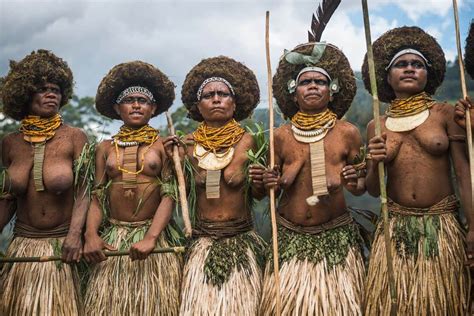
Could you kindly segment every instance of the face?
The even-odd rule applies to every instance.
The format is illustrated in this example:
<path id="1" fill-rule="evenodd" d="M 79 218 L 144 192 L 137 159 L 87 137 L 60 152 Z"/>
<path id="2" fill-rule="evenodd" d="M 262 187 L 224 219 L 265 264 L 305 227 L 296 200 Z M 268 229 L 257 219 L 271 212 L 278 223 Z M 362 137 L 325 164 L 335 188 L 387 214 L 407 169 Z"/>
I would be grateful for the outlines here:
<path id="1" fill-rule="evenodd" d="M 143 126 L 147 124 L 155 112 L 157 107 L 157 105 L 151 101 L 148 97 L 142 94 L 138 93 L 133 93 L 124 98 L 119 104 L 114 105 L 115 112 L 119 115 L 126 126 L 134 128 L 138 128 Z"/>
<path id="2" fill-rule="evenodd" d="M 425 62 L 422 57 L 414 54 L 405 54 L 396 59 L 388 71 L 387 81 L 392 88 L 397 98 L 407 98 L 423 91 L 427 83 L 427 78 L 428 74 Z"/>
<path id="3" fill-rule="evenodd" d="M 29 114 L 46 118 L 48 118 L 58 114 L 62 98 L 60 87 L 58 85 L 50 83 L 45 83 L 44 85 L 40 86 L 34 94 L 31 102 L 29 106 Z"/>
<path id="4" fill-rule="evenodd" d="M 311 72 L 306 72 L 301 75 L 298 80 L 294 100 L 298 105 L 301 112 L 309 114 L 314 114 L 319 113 L 327 109 L 328 104 L 334 99 L 330 95 L 329 82 L 326 76 L 318 72 L 310 71 Z"/>
<path id="5" fill-rule="evenodd" d="M 204 120 L 209 126 L 217 127 L 222 126 L 232 119 L 235 111 L 235 102 L 230 90 L 227 85 L 221 82 L 210 82 L 204 87 L 201 95 L 201 99 L 197 105 L 198 109 Z"/>

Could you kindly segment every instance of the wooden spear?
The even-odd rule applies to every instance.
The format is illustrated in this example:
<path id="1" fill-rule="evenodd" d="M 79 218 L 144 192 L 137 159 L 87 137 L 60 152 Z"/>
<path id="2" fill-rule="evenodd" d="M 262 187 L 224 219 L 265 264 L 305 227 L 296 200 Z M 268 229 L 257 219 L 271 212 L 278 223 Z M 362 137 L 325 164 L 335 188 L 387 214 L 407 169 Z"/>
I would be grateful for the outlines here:
<path id="1" fill-rule="evenodd" d="M 270 162 L 270 169 L 273 170 L 275 164 L 274 143 L 274 135 L 273 131 L 274 123 L 273 104 L 272 81 L 272 73 L 270 56 L 269 35 L 269 18 L 270 14 L 267 10 L 266 13 L 265 42 L 266 50 L 267 72 L 268 82 L 268 94 L 269 116 L 269 140 Z M 276 316 L 281 315 L 281 302 L 280 289 L 279 266 L 278 241 L 277 238 L 276 210 L 275 201 L 275 188 L 270 188 L 270 208 L 272 231 L 273 261 L 275 284 Z"/>
<path id="2" fill-rule="evenodd" d="M 185 228 L 185 236 L 189 238 L 192 236 L 192 227 L 190 219 L 186 193 L 186 186 L 184 177 L 181 165 L 178 146 L 174 145 L 173 148 L 173 161 L 178 182 L 179 195 L 182 213 L 183 220 Z M 173 124 L 172 118 L 168 111 L 166 111 L 166 116 L 170 135 L 175 135 L 175 130 Z"/>
<path id="3" fill-rule="evenodd" d="M 41 256 L 39 257 L 0 257 L 0 263 L 18 263 L 39 262 L 61 261 L 61 256 Z M 185 253 L 185 247 L 171 247 L 169 248 L 162 248 L 154 249 L 150 254 L 165 253 Z M 127 251 L 104 251 L 105 256 L 107 257 L 122 256 L 126 256 L 130 254 L 130 251 L 126 250 Z"/>
<path id="4" fill-rule="evenodd" d="M 381 203 L 381 211 L 382 215 L 384 239 L 386 251 L 388 276 L 391 301 L 390 315 L 396 315 L 398 310 L 397 295 L 397 291 L 395 283 L 390 234 L 388 220 L 387 196 L 385 182 L 385 170 L 383 161 L 378 162 L 378 169 Z M 368 61 L 371 89 L 373 100 L 373 113 L 375 125 L 375 136 L 381 136 L 380 115 L 380 103 L 378 97 L 377 86 L 373 53 L 367 0 L 362 0 L 362 3 L 364 22 Z"/>
<path id="5" fill-rule="evenodd" d="M 458 61 L 460 73 L 461 85 L 463 99 L 466 99 L 467 95 L 467 92 L 465 76 L 464 65 L 462 55 L 460 36 L 458 11 L 457 4 L 457 0 L 453 0 L 453 8 L 455 24 L 456 38 L 458 57 Z M 471 190 L 471 208 L 474 207 L 474 196 L 473 192 L 474 166 L 474 155 L 472 145 L 472 137 L 471 120 L 470 111 L 468 107 L 465 112 L 466 124 L 466 128 L 468 147 L 470 172 Z"/>

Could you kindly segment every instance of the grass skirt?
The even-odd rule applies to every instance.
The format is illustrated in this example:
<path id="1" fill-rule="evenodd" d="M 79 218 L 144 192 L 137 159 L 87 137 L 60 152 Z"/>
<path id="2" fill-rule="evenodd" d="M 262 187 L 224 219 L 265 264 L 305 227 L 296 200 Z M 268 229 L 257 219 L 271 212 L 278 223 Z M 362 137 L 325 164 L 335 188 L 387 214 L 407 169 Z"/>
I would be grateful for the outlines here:
<path id="1" fill-rule="evenodd" d="M 398 315 L 467 315 L 468 287 L 470 283 L 470 279 L 468 271 L 463 265 L 466 259 L 464 248 L 463 233 L 460 226 L 453 213 L 448 214 L 417 216 L 391 216 L 389 223 L 393 261 L 398 300 Z M 388 315 L 390 311 L 390 297 L 387 271 L 386 252 L 382 222 L 377 229 L 371 255 L 368 273 L 367 284 L 366 309 L 366 315 Z"/>
<path id="2" fill-rule="evenodd" d="M 247 232 L 233 237 L 217 239 L 206 237 L 197 238 L 188 255 L 188 259 L 184 269 L 183 283 L 181 295 L 182 304 L 180 311 L 180 315 L 256 315 L 261 295 L 261 282 L 262 278 L 261 263 L 263 257 L 259 253 L 259 248 L 263 249 L 263 241 L 253 232 Z"/>
<path id="3" fill-rule="evenodd" d="M 50 316 L 61 315 L 82 315 L 82 309 L 80 295 L 79 280 L 75 266 L 58 262 L 45 262 L 43 263 L 22 263 L 6 264 L 2 267 L 0 279 L 0 295 L 1 299 L 0 308 L 0 315 L 46 315 Z M 7 257 L 14 257 L 53 256 L 59 254 L 64 237 L 60 238 L 33 238 L 15 237 L 7 251 Z"/>
<path id="4" fill-rule="evenodd" d="M 179 255 L 172 253 L 150 254 L 147 259 L 143 260 L 132 261 L 128 256 L 110 257 L 92 268 L 85 299 L 85 309 L 86 315 L 177 315 L 179 308 L 179 295 L 181 280 L 181 259 Z M 108 228 L 102 236 L 105 241 L 119 250 L 128 250 L 131 244 L 142 240 L 150 224 L 133 225 L 137 223 L 125 223 L 121 222 Z M 170 247 L 164 236 L 164 231 L 157 240 L 157 247 L 161 248 Z"/>
<path id="5" fill-rule="evenodd" d="M 354 225 L 346 225 L 329 230 L 316 235 L 295 232 L 280 226 L 278 236 L 280 263 L 280 271 L 281 315 L 362 315 L 364 291 L 364 264 L 358 243 L 359 236 Z M 273 272 L 273 259 L 270 255 L 265 272 L 262 299 L 259 315 L 276 315 L 276 305 L 275 280 Z"/>

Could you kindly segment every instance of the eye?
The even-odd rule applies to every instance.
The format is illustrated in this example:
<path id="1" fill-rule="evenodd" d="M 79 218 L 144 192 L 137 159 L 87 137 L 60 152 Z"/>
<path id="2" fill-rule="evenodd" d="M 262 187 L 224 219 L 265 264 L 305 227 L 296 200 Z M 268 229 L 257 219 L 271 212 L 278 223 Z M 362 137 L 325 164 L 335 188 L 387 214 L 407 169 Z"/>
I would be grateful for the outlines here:
<path id="1" fill-rule="evenodd" d="M 406 61 L 400 61 L 396 63 L 392 66 L 395 68 L 404 68 L 408 67 L 408 62 Z"/>
<path id="2" fill-rule="evenodd" d="M 202 99 L 211 99 L 213 97 L 214 93 L 206 93 L 202 95 Z"/>
<path id="3" fill-rule="evenodd" d="M 300 86 L 305 86 L 310 84 L 313 80 L 311 79 L 306 79 L 301 81 L 297 84 Z"/>
<path id="4" fill-rule="evenodd" d="M 317 85 L 323 86 L 327 86 L 328 84 L 328 82 L 326 80 L 322 79 L 317 79 L 319 80 L 314 80 Z"/>
<path id="5" fill-rule="evenodd" d="M 149 103 L 147 99 L 145 98 L 139 97 L 141 98 L 137 98 L 138 103 L 141 105 L 145 105 Z"/>
<path id="6" fill-rule="evenodd" d="M 414 68 L 419 69 L 425 69 L 425 66 L 423 62 L 419 61 L 414 61 L 411 63 Z"/>
<path id="7" fill-rule="evenodd" d="M 219 97 L 224 98 L 230 97 L 231 94 L 227 92 L 219 91 L 218 90 L 217 94 Z"/>

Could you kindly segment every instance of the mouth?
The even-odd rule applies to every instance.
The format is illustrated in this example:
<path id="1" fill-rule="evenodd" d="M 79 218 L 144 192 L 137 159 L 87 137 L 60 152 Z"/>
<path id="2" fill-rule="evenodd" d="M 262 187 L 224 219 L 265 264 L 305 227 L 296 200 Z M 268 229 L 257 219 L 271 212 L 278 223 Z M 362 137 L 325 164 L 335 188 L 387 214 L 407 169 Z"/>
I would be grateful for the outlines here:
<path id="1" fill-rule="evenodd" d="M 308 94 L 304 97 L 307 99 L 312 98 L 321 98 L 321 95 L 320 95 L 316 93 L 310 93 L 312 94 Z"/>
<path id="2" fill-rule="evenodd" d="M 416 77 L 412 76 L 404 76 L 399 79 L 402 81 L 416 81 L 417 79 Z"/>
<path id="3" fill-rule="evenodd" d="M 136 117 L 141 116 L 139 117 L 143 116 L 143 113 L 139 112 L 130 112 L 130 116 L 138 116 Z"/>

